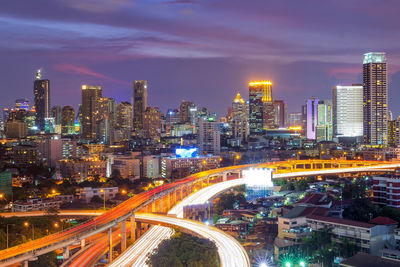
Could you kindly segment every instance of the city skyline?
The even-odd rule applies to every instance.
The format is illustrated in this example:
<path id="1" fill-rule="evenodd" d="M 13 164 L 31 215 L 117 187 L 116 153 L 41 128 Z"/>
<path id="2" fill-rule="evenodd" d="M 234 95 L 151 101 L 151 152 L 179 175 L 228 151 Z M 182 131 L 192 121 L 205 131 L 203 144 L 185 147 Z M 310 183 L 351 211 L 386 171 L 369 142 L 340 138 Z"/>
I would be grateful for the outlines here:
<path id="1" fill-rule="evenodd" d="M 199 106 L 206 106 L 222 116 L 238 91 L 247 99 L 247 83 L 251 80 L 272 80 L 274 84 L 274 98 L 287 100 L 289 112 L 299 111 L 304 100 L 312 96 L 322 99 L 329 98 L 333 86 L 361 83 L 363 54 L 375 51 L 387 52 L 388 62 L 389 106 L 397 117 L 400 111 L 393 101 L 400 95 L 396 89 L 400 84 L 400 62 L 395 40 L 398 34 L 394 26 L 398 19 L 394 11 L 398 4 L 394 2 L 390 5 L 373 5 L 374 1 L 354 1 L 346 7 L 340 3 L 313 3 L 313 9 L 308 4 L 293 2 L 288 10 L 286 4 L 255 1 L 251 5 L 233 1 L 228 5 L 223 2 L 193 1 L 152 1 L 146 4 L 121 1 L 111 4 L 103 0 L 93 8 L 90 1 L 59 1 L 51 3 L 25 1 L 26 8 L 20 9 L 18 4 L 10 3 L 0 11 L 0 20 L 4 22 L 1 56 L 6 64 L 2 65 L 4 96 L 0 102 L 1 107 L 11 107 L 16 99 L 26 97 L 33 103 L 32 82 L 36 68 L 43 68 L 43 77 L 51 81 L 52 105 L 73 105 L 76 110 L 79 101 L 75 97 L 83 84 L 98 85 L 104 87 L 104 95 L 115 98 L 118 102 L 131 100 L 131 85 L 134 80 L 149 80 L 149 106 L 159 106 L 163 112 L 170 108 L 177 108 L 182 100 L 193 101 Z M 218 15 L 225 19 L 218 22 L 214 19 Z M 31 12 L 40 8 L 41 12 Z M 299 100 L 298 93 L 304 96 Z M 34 14 L 46 14 L 39 17 Z"/>

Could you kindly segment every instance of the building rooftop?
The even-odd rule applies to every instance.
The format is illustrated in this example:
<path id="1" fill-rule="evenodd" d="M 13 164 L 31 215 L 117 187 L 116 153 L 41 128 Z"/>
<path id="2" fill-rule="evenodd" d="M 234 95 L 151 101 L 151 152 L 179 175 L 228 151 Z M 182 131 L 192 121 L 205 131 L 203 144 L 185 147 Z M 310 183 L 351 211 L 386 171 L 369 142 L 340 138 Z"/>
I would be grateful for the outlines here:
<path id="1" fill-rule="evenodd" d="M 396 267 L 400 266 L 400 262 L 395 260 L 391 260 L 379 257 L 374 255 L 361 252 L 360 252 L 355 255 L 345 260 L 340 263 L 340 266 L 349 267 Z"/>
<path id="2" fill-rule="evenodd" d="M 367 223 L 344 219 L 338 218 L 328 217 L 322 216 L 310 215 L 306 217 L 309 219 L 310 219 L 322 221 L 331 223 L 336 224 L 346 225 L 351 226 L 363 228 L 371 228 L 375 226 L 374 224 Z"/>
<path id="3" fill-rule="evenodd" d="M 296 206 L 285 214 L 285 215 L 281 217 L 286 218 L 292 219 L 293 218 L 308 216 L 313 215 L 323 216 L 326 216 L 328 212 L 328 210 L 327 208 L 317 207 L 297 206 Z"/>
<path id="4" fill-rule="evenodd" d="M 380 225 L 396 225 L 398 224 L 397 221 L 395 221 L 390 218 L 382 216 L 379 216 L 375 218 L 368 222 L 371 224 Z"/>

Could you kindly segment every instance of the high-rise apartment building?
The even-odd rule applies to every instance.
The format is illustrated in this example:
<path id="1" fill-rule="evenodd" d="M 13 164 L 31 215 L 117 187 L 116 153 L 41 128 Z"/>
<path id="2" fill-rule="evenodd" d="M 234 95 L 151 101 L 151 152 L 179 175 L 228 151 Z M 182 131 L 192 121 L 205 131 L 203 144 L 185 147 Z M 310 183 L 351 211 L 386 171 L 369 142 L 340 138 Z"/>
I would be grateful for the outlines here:
<path id="1" fill-rule="evenodd" d="M 158 108 L 148 107 L 147 107 L 143 114 L 143 129 L 145 133 L 146 138 L 149 138 L 156 141 L 160 140 L 161 128 L 161 113 Z"/>
<path id="2" fill-rule="evenodd" d="M 90 139 L 96 139 L 96 124 L 100 117 L 100 107 L 99 102 L 102 97 L 102 87 L 100 86 L 82 85 L 82 104 L 81 109 L 82 113 L 81 128 L 81 134 L 83 138 Z"/>
<path id="3" fill-rule="evenodd" d="M 62 107 L 60 106 L 53 106 L 51 110 L 51 117 L 54 118 L 54 121 L 56 125 L 61 125 L 61 119 Z"/>
<path id="4" fill-rule="evenodd" d="M 333 137 L 332 115 L 332 101 L 330 100 L 322 100 L 318 102 L 317 111 L 317 117 L 316 136 L 316 140 L 317 142 L 326 141 L 332 141 Z"/>
<path id="5" fill-rule="evenodd" d="M 210 118 L 211 119 L 199 119 L 198 141 L 198 145 L 200 153 L 205 154 L 211 154 L 218 155 L 220 152 L 220 130 L 219 123 Z"/>
<path id="6" fill-rule="evenodd" d="M 132 105 L 128 102 L 119 102 L 117 106 L 117 108 L 116 127 L 121 128 L 127 129 L 132 132 L 133 120 L 133 112 Z"/>
<path id="7" fill-rule="evenodd" d="M 287 105 L 285 101 L 283 100 L 275 100 L 273 101 L 274 111 L 274 122 L 275 126 L 279 128 L 283 128 L 286 126 L 287 122 Z"/>
<path id="8" fill-rule="evenodd" d="M 392 147 L 395 147 L 396 145 L 396 120 L 389 120 L 388 123 L 388 145 Z"/>
<path id="9" fill-rule="evenodd" d="M 147 81 L 145 80 L 141 80 L 139 81 L 134 81 L 133 86 L 133 126 L 135 131 L 142 130 L 143 128 L 143 114 L 147 107 Z"/>
<path id="10" fill-rule="evenodd" d="M 250 135 L 258 135 L 263 134 L 264 128 L 268 128 L 272 122 L 273 123 L 274 119 L 272 97 L 272 81 L 253 81 L 249 83 L 249 127 Z M 271 118 L 271 120 L 268 119 Z"/>
<path id="11" fill-rule="evenodd" d="M 112 132 L 115 127 L 116 119 L 116 109 L 117 105 L 115 100 L 113 98 L 103 97 L 99 99 L 99 117 L 96 123 L 96 136 L 97 140 L 102 142 L 109 145 L 112 141 Z"/>
<path id="12" fill-rule="evenodd" d="M 318 106 L 319 100 L 314 97 L 312 97 L 306 101 L 306 106 L 305 104 L 306 112 L 306 133 L 307 139 L 311 139 L 315 140 L 316 138 L 316 128 L 318 121 Z"/>
<path id="13" fill-rule="evenodd" d="M 182 123 L 186 123 L 190 122 L 190 107 L 195 106 L 195 104 L 193 102 L 189 101 L 182 101 L 180 107 L 180 113 L 179 111 L 180 117 L 180 122 Z"/>
<path id="14" fill-rule="evenodd" d="M 302 113 L 300 112 L 297 112 L 293 113 L 289 113 L 288 118 L 288 125 L 286 126 L 302 126 Z"/>
<path id="15" fill-rule="evenodd" d="M 61 117 L 61 133 L 64 135 L 70 134 L 74 134 L 75 132 L 75 112 L 73 107 L 71 106 L 65 106 L 62 108 Z"/>
<path id="16" fill-rule="evenodd" d="M 363 65 L 363 140 L 365 144 L 374 145 L 387 145 L 388 141 L 388 110 L 387 105 L 388 91 L 387 76 L 388 78 L 387 69 L 387 62 L 385 53 L 381 52 L 373 52 L 364 54 Z"/>
<path id="17" fill-rule="evenodd" d="M 361 140 L 363 133 L 363 89 L 362 85 L 354 85 L 350 86 L 336 86 L 332 88 L 333 119 L 333 136 L 339 140 L 344 139 L 354 139 L 354 141 Z"/>
<path id="18" fill-rule="evenodd" d="M 37 126 L 41 131 L 45 131 L 45 119 L 51 117 L 50 111 L 50 81 L 47 79 L 42 79 L 41 69 L 39 69 L 36 74 L 34 85 L 34 102 L 36 114 L 36 122 Z"/>
<path id="19" fill-rule="evenodd" d="M 232 129 L 233 137 L 242 140 L 247 140 L 248 134 L 248 121 L 249 117 L 248 112 L 249 112 L 248 107 L 248 105 L 241 96 L 240 93 L 238 93 L 232 103 Z"/>

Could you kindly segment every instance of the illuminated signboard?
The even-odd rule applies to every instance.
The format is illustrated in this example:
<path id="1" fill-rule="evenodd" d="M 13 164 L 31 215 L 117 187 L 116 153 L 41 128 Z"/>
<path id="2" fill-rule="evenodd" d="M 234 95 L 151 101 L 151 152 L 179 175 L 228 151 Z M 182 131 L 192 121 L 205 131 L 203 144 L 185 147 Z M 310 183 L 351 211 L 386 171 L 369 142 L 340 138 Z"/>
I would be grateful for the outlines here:
<path id="1" fill-rule="evenodd" d="M 250 169 L 241 171 L 245 180 L 245 184 L 248 186 L 260 186 L 273 187 L 272 178 L 272 169 L 262 168 L 252 168 Z"/>
<path id="2" fill-rule="evenodd" d="M 176 157 L 179 158 L 187 158 L 196 157 L 198 152 L 198 148 L 177 148 L 175 151 Z"/>

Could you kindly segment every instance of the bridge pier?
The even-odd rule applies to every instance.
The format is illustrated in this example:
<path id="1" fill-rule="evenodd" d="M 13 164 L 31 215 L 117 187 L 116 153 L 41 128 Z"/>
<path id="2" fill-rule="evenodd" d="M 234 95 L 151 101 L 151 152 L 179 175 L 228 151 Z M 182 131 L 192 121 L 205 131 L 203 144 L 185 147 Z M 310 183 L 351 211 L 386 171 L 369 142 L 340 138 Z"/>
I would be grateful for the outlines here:
<path id="1" fill-rule="evenodd" d="M 81 248 L 82 250 L 85 246 L 85 239 L 83 239 L 80 241 Z"/>
<path id="2" fill-rule="evenodd" d="M 109 247 L 109 262 L 112 262 L 113 249 L 112 244 L 112 227 L 108 229 L 108 233 Z"/>
<path id="3" fill-rule="evenodd" d="M 130 229 L 131 240 L 133 243 L 136 239 L 136 226 L 135 217 L 133 214 L 130 218 L 130 225 L 131 231 Z"/>
<path id="4" fill-rule="evenodd" d="M 63 259 L 64 261 L 68 259 L 69 259 L 70 254 L 69 247 L 70 246 L 67 246 L 63 248 Z"/>
<path id="5" fill-rule="evenodd" d="M 126 220 L 125 220 L 121 222 L 121 253 L 125 251 L 126 249 L 127 244 L 126 231 Z"/>
<path id="6" fill-rule="evenodd" d="M 22 262 L 22 267 L 28 267 L 29 263 L 29 261 L 27 260 Z"/>
<path id="7" fill-rule="evenodd" d="M 136 222 L 136 229 L 137 233 L 136 238 L 140 238 L 142 230 L 141 229 L 142 225 L 141 227 L 141 222 Z"/>

